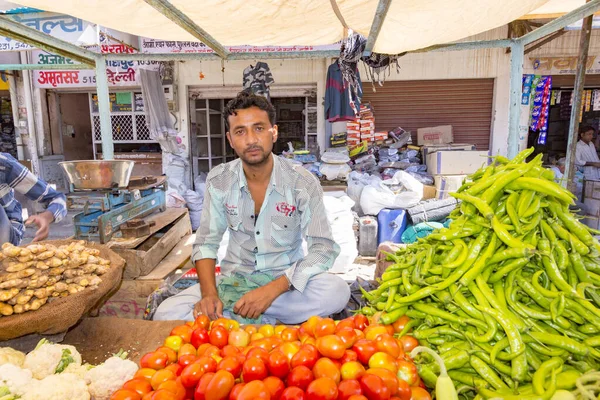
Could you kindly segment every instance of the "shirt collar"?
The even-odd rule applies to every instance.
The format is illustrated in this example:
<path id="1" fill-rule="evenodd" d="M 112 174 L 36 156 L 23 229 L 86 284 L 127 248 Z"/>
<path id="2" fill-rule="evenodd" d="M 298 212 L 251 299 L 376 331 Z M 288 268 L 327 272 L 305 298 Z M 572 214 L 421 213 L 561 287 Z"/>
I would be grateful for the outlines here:
<path id="1" fill-rule="evenodd" d="M 279 193 L 279 194 L 284 195 L 283 178 L 281 168 L 282 168 L 281 161 L 278 156 L 271 153 L 271 157 L 273 158 L 273 170 L 270 179 L 269 185 L 273 187 L 273 189 Z M 247 180 L 243 169 L 243 165 L 241 160 L 239 160 L 239 165 L 238 176 L 239 180 L 240 188 L 243 188 L 247 186 Z"/>

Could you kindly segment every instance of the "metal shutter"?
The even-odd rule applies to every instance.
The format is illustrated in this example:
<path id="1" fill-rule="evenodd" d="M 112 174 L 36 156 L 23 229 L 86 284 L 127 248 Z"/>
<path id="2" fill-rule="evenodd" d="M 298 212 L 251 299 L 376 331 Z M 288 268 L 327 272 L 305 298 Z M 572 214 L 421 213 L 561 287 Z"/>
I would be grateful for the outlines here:
<path id="1" fill-rule="evenodd" d="M 377 131 L 390 130 L 399 126 L 413 133 L 413 143 L 416 143 L 416 129 L 441 125 L 453 125 L 454 142 L 475 144 L 479 150 L 488 150 L 489 146 L 492 117 L 494 79 L 465 79 L 460 80 L 388 81 L 381 86 L 376 85 L 376 92 L 373 92 L 370 81 L 363 82 L 363 103 L 370 102 L 374 110 L 376 127 Z"/>

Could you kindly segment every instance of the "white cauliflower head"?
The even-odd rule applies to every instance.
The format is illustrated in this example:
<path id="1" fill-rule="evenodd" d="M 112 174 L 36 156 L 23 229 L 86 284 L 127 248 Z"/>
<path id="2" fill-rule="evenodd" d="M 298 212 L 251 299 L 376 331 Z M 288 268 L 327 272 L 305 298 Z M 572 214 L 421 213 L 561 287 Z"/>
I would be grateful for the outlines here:
<path id="1" fill-rule="evenodd" d="M 9 363 L 18 366 L 22 366 L 25 359 L 25 354 L 12 348 L 8 347 L 2 347 L 0 350 L 0 365 Z"/>
<path id="2" fill-rule="evenodd" d="M 11 394 L 21 396 L 28 390 L 32 381 L 32 373 L 28 370 L 12 364 L 4 364 L 0 366 L 0 387 L 7 387 Z"/>
<path id="3" fill-rule="evenodd" d="M 82 365 L 82 357 L 74 346 L 56 344 L 42 340 L 35 349 L 26 355 L 23 367 L 32 371 L 34 379 L 43 379 L 50 375 L 63 371 L 70 364 Z"/>
<path id="4" fill-rule="evenodd" d="M 94 366 L 86 363 L 86 364 L 79 365 L 75 363 L 70 363 L 64 371 L 63 373 L 69 373 L 74 374 L 80 378 L 85 380 L 85 376 L 89 370 L 91 370 Z"/>
<path id="5" fill-rule="evenodd" d="M 137 364 L 129 360 L 125 360 L 118 356 L 114 356 L 109 358 L 102 364 L 93 368 L 86 373 L 85 377 L 92 400 L 109 400 L 112 394 L 119 389 L 127 381 L 133 378 L 138 369 Z"/>
<path id="6" fill-rule="evenodd" d="M 50 375 L 43 379 L 32 384 L 30 388 L 23 396 L 20 400 L 38 400 L 42 399 L 47 400 L 90 400 L 90 396 L 85 381 L 70 373 L 62 373 L 60 374 Z"/>

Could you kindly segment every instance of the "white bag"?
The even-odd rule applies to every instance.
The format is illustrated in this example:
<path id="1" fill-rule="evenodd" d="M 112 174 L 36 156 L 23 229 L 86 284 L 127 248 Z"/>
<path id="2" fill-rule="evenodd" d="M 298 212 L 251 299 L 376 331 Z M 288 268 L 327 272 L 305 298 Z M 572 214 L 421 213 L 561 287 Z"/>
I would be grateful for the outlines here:
<path id="1" fill-rule="evenodd" d="M 186 200 L 179 194 L 177 190 L 170 188 L 169 188 L 166 193 L 166 204 L 168 208 L 184 208 L 186 205 Z"/>
<path id="2" fill-rule="evenodd" d="M 363 211 L 360 202 L 361 197 L 364 187 L 372 184 L 376 184 L 382 181 L 378 176 L 372 176 L 366 173 L 360 173 L 352 170 L 348 177 L 348 184 L 347 193 L 350 198 L 355 204 L 353 210 L 360 216 L 364 216 Z"/>
<path id="3" fill-rule="evenodd" d="M 409 174 L 403 171 L 398 171 L 391 179 L 367 186 L 363 189 L 360 201 L 361 207 L 365 215 L 371 215 L 376 216 L 383 209 L 404 209 L 412 207 L 419 203 L 423 196 L 423 185 L 417 180 Z"/>
<path id="4" fill-rule="evenodd" d="M 346 180 L 348 176 L 352 169 L 346 164 L 330 164 L 325 162 L 321 164 L 319 171 L 325 176 L 327 180 L 331 181 L 336 180 Z"/>

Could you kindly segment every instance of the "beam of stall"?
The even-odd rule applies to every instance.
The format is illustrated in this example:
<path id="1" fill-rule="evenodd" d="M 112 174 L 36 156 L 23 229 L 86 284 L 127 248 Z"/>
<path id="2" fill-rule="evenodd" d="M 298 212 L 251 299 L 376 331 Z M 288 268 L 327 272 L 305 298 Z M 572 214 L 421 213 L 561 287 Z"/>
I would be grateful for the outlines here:
<path id="1" fill-rule="evenodd" d="M 524 50 L 524 43 L 517 39 L 511 46 L 510 73 L 510 96 L 509 119 L 508 146 L 508 157 L 513 158 L 519 151 L 519 126 L 521 106 L 523 70 Z"/>
<path id="2" fill-rule="evenodd" d="M 386 17 L 388 11 L 391 4 L 391 0 L 379 0 L 379 2 L 371 26 L 364 52 L 366 55 L 370 55 L 373 49 Z"/>
<path id="3" fill-rule="evenodd" d="M 21 70 L 79 70 L 90 69 L 90 65 L 80 64 L 0 64 L 0 71 Z"/>
<path id="4" fill-rule="evenodd" d="M 109 88 L 106 67 L 106 59 L 103 57 L 97 57 L 96 62 L 96 77 L 97 95 L 100 124 L 102 144 L 102 154 L 104 160 L 112 160 L 114 157 L 114 149 L 112 133 L 112 126 L 110 114 L 110 105 Z"/>

